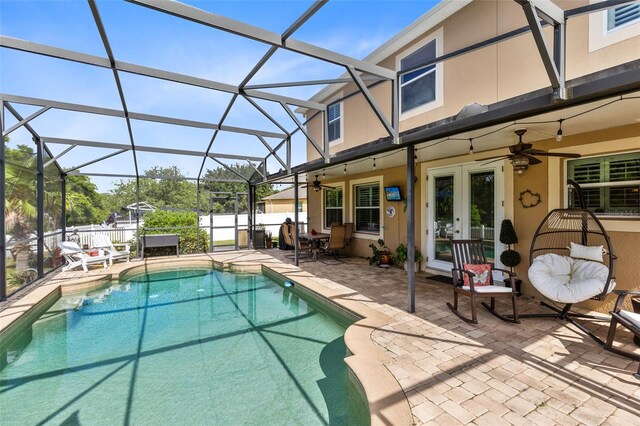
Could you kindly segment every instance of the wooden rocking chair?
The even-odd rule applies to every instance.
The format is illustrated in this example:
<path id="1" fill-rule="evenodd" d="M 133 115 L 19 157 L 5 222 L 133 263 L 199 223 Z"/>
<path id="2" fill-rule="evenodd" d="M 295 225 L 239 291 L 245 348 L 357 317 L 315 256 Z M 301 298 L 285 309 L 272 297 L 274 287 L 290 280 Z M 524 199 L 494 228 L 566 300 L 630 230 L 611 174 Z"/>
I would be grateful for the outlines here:
<path id="1" fill-rule="evenodd" d="M 481 302 L 485 308 L 494 315 L 507 322 L 520 323 L 518 314 L 517 299 L 517 293 L 515 283 L 515 274 L 507 270 L 499 269 L 490 264 L 489 279 L 490 285 L 478 285 L 474 283 L 475 273 L 465 269 L 464 265 L 474 264 L 472 265 L 488 264 L 485 255 L 482 240 L 452 240 L 453 264 L 452 273 L 454 288 L 454 304 L 447 303 L 448 307 L 459 317 L 466 322 L 478 324 L 475 303 L 476 296 L 487 296 L 491 298 L 491 305 Z M 508 297 L 512 299 L 513 307 L 513 317 L 506 317 L 495 311 L 496 297 Z M 471 319 L 463 315 L 458 311 L 458 300 L 460 294 L 471 298 Z M 509 275 L 511 287 L 493 285 L 492 271 L 498 271 Z M 466 274 L 468 278 L 468 285 L 465 285 L 464 278 Z"/>

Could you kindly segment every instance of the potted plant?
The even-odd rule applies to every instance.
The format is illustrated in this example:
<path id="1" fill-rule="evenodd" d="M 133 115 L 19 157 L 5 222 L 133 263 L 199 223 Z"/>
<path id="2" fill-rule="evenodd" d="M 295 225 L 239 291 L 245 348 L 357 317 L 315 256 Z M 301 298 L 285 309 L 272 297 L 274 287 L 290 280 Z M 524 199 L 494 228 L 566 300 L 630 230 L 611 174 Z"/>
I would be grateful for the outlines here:
<path id="1" fill-rule="evenodd" d="M 521 255 L 511 247 L 519 241 L 513 225 L 510 219 L 504 219 L 501 224 L 499 239 L 500 242 L 507 245 L 508 249 L 502 252 L 500 256 L 500 260 L 505 266 L 509 267 L 510 271 L 513 273 L 515 266 L 519 265 L 521 261 Z M 521 295 L 521 288 L 522 280 L 516 277 L 515 282 L 518 295 Z M 510 280 L 505 278 L 505 284 L 510 286 Z"/>
<path id="2" fill-rule="evenodd" d="M 368 257 L 369 263 L 370 265 L 375 264 L 381 267 L 389 267 L 392 262 L 391 252 L 388 247 L 386 247 L 383 239 L 377 239 L 377 246 L 372 243 L 368 244 L 372 251 L 372 256 Z"/>
<path id="3" fill-rule="evenodd" d="M 272 238 L 272 233 L 270 230 L 266 230 L 265 233 L 265 238 L 266 248 L 269 249 L 273 247 Z"/>
<path id="4" fill-rule="evenodd" d="M 405 271 L 408 270 L 407 260 L 408 258 L 408 253 L 406 245 L 402 242 L 396 249 L 392 257 L 394 263 L 400 265 L 398 264 L 403 264 Z M 419 249 L 416 248 L 414 258 L 415 256 L 415 264 L 414 268 L 416 272 L 421 270 L 421 262 L 425 259 Z"/>

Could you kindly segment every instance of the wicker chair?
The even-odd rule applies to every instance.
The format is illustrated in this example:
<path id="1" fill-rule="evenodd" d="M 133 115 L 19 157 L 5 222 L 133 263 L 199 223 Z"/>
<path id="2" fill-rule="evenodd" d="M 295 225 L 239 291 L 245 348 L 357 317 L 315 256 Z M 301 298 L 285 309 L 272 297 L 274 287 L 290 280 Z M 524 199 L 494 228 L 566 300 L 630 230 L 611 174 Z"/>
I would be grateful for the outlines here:
<path id="1" fill-rule="evenodd" d="M 628 291 L 621 290 L 613 292 L 618 295 L 613 311 L 610 312 L 612 316 L 609 330 L 605 344 L 605 349 L 618 354 L 640 361 L 640 355 L 624 351 L 613 346 L 617 325 L 620 324 L 632 332 L 636 337 L 636 339 L 640 339 L 640 314 L 622 310 L 622 307 L 625 297 L 629 295 L 640 296 L 640 291 Z M 633 374 L 636 379 L 640 379 L 640 363 L 639 363 L 637 373 Z"/>
<path id="2" fill-rule="evenodd" d="M 448 307 L 459 317 L 468 323 L 478 324 L 475 303 L 476 296 L 491 297 L 491 305 L 481 302 L 485 308 L 494 315 L 507 322 L 520 323 L 517 304 L 517 293 L 514 279 L 515 275 L 510 271 L 496 268 L 491 264 L 491 271 L 489 275 L 490 285 L 479 286 L 474 283 L 475 273 L 465 269 L 464 264 L 487 264 L 482 240 L 452 240 L 453 264 L 452 270 L 454 298 L 454 304 L 447 303 Z M 496 297 L 511 298 L 513 306 L 513 317 L 507 317 L 496 312 Z M 458 311 L 458 301 L 459 295 L 470 297 L 471 311 L 471 319 Z M 511 287 L 493 285 L 492 271 L 498 271 L 509 275 Z M 465 285 L 464 280 L 465 274 L 468 278 L 469 285 Z"/>

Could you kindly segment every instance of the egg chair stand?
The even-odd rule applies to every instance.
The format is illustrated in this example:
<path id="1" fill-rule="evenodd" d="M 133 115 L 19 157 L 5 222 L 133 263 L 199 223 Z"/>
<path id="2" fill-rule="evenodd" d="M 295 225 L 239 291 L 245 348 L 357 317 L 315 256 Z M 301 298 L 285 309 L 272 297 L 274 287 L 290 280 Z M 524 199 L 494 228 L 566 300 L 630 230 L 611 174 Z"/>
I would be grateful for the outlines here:
<path id="1" fill-rule="evenodd" d="M 541 305 L 555 312 L 519 314 L 519 318 L 553 318 L 568 321 L 603 347 L 606 343 L 578 320 L 587 319 L 610 322 L 608 317 L 578 313 L 570 309 L 574 304 L 591 299 L 601 301 L 615 288 L 614 278 L 616 258 L 610 239 L 602 224 L 592 212 L 587 209 L 582 190 L 576 182 L 569 180 L 574 196 L 578 197 L 580 208 L 555 209 L 548 213 L 537 229 L 532 240 L 530 251 L 530 263 L 529 276 L 532 284 L 547 300 L 564 305 L 560 307 L 542 300 Z M 534 271 L 532 279 L 532 269 L 540 269 L 540 261 L 548 260 L 566 262 L 563 266 L 571 268 L 570 281 L 554 288 L 544 285 Z M 573 259 L 569 257 L 571 243 L 577 243 L 583 246 L 603 246 L 602 263 Z M 542 265 L 543 269 L 548 268 L 551 276 L 554 265 L 552 261 L 550 266 Z M 574 267 L 580 267 L 588 273 L 574 270 Z M 590 278 L 588 272 L 597 273 Z"/>

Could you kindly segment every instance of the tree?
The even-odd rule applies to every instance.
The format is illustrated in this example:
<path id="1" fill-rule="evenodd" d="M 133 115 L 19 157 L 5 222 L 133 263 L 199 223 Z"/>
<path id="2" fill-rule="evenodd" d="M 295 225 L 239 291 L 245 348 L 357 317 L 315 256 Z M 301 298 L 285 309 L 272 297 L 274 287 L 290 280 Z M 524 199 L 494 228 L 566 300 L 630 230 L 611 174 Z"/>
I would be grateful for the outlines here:
<path id="1" fill-rule="evenodd" d="M 145 171 L 143 175 L 148 177 L 161 176 L 169 177 L 173 179 L 159 179 L 143 178 L 139 179 L 140 188 L 139 201 L 148 203 L 157 208 L 192 210 L 196 208 L 196 195 L 197 187 L 195 183 L 187 181 L 182 173 L 175 165 L 171 167 L 154 167 Z M 136 180 L 120 180 L 106 196 L 108 204 L 113 211 L 123 211 L 127 205 L 136 203 Z"/>
<path id="2" fill-rule="evenodd" d="M 248 164 L 236 163 L 228 167 L 237 173 L 221 167 L 213 170 L 207 170 L 205 174 L 205 179 L 239 179 L 239 174 L 248 178 L 256 172 L 254 168 Z M 206 191 L 210 193 L 219 193 L 223 192 L 238 193 L 246 193 L 248 190 L 248 184 L 243 182 L 220 182 L 206 181 L 200 186 Z M 235 199 L 227 201 L 215 201 L 213 207 L 214 213 L 221 214 L 225 213 L 230 214 L 234 212 L 233 204 Z M 263 197 L 271 195 L 277 192 L 270 183 L 256 186 L 256 193 L 257 201 L 261 201 Z M 248 213 L 247 196 L 239 197 L 238 213 Z M 208 206 L 208 199 L 202 199 L 203 206 Z"/>
<path id="3" fill-rule="evenodd" d="M 67 219 L 67 226 L 74 226 L 94 223 L 99 223 L 105 219 L 109 213 L 104 202 L 104 195 L 99 193 L 95 184 L 86 176 L 71 175 L 67 177 L 66 211 Z"/>

